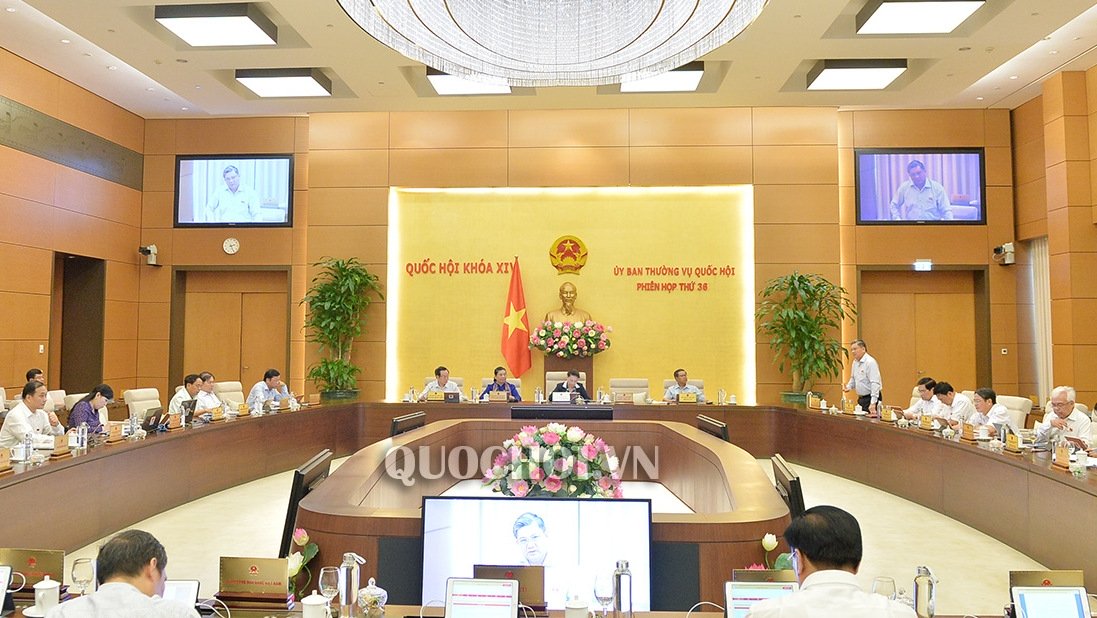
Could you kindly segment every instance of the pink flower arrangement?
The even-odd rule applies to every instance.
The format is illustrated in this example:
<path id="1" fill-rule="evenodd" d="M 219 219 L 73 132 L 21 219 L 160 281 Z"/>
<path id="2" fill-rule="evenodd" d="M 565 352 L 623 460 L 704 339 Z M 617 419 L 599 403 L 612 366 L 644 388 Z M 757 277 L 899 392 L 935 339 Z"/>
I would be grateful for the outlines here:
<path id="1" fill-rule="evenodd" d="M 585 322 L 568 323 L 545 321 L 533 330 L 530 337 L 529 347 L 541 350 L 547 355 L 552 355 L 563 358 L 570 358 L 591 356 L 605 350 L 611 345 L 608 335 L 613 329 L 590 320 Z"/>
<path id="2" fill-rule="evenodd" d="M 622 497 L 620 472 L 614 450 L 602 440 L 576 427 L 568 427 L 559 423 L 550 423 L 543 427 L 525 426 L 501 446 L 504 452 L 493 459 L 491 468 L 484 472 L 483 483 L 505 495 L 521 497 L 589 497 L 618 498 Z"/>

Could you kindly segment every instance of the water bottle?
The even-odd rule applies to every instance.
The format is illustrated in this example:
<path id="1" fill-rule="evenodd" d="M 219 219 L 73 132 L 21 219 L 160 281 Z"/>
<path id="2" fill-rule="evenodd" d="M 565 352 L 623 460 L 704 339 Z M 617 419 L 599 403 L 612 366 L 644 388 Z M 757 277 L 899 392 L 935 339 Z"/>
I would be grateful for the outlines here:
<path id="1" fill-rule="evenodd" d="M 77 429 L 78 443 L 78 448 L 87 450 L 88 446 L 89 428 L 87 423 L 83 422 Z"/>
<path id="2" fill-rule="evenodd" d="M 544 397 L 543 390 L 539 386 L 535 388 L 534 395 L 534 402 L 537 404 L 543 403 Z"/>
<path id="3" fill-rule="evenodd" d="M 619 560 L 613 574 L 614 590 L 614 610 L 613 614 L 614 618 L 633 618 L 634 613 L 631 600 L 632 588 L 632 577 L 629 569 L 627 560 Z"/>
<path id="4" fill-rule="evenodd" d="M 928 566 L 919 566 L 914 581 L 914 590 L 915 612 L 918 618 L 933 618 L 935 615 L 935 606 L 936 592 L 935 587 L 937 580 Z"/>
<path id="5" fill-rule="evenodd" d="M 408 402 L 415 402 L 417 398 L 416 390 L 414 386 L 409 388 L 407 399 Z"/>
<path id="6" fill-rule="evenodd" d="M 474 385 L 470 389 L 470 398 L 473 403 L 479 403 L 479 398 L 478 396 L 479 394 L 478 390 Z"/>
<path id="7" fill-rule="evenodd" d="M 605 398 L 605 392 L 603 387 L 599 386 L 596 397 L 596 401 L 599 403 L 603 403 Z"/>
<path id="8" fill-rule="evenodd" d="M 718 396 L 717 405 L 725 405 L 726 403 L 727 394 L 725 389 L 722 388 L 718 390 Z"/>
<path id="9" fill-rule="evenodd" d="M 24 437 L 23 443 L 24 449 L 24 461 L 29 462 L 31 461 L 31 457 L 34 452 L 34 438 L 32 432 L 27 432 Z"/>
<path id="10" fill-rule="evenodd" d="M 338 595 L 340 616 L 355 616 L 357 597 L 359 587 L 360 565 L 365 563 L 365 559 L 353 552 L 348 552 L 343 554 L 343 561 L 338 570 L 339 590 Z"/>

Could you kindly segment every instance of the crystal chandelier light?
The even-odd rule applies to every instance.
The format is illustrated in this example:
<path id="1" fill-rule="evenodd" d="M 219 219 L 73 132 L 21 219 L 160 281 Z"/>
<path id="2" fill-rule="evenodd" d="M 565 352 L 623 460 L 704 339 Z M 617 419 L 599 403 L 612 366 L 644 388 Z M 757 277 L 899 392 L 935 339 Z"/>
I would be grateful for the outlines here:
<path id="1" fill-rule="evenodd" d="M 761 12 L 767 0 L 337 0 L 350 17 L 375 39 L 404 55 L 439 70 L 478 81 L 522 87 L 603 85 L 646 78 L 681 66 L 721 46 L 743 31 Z"/>

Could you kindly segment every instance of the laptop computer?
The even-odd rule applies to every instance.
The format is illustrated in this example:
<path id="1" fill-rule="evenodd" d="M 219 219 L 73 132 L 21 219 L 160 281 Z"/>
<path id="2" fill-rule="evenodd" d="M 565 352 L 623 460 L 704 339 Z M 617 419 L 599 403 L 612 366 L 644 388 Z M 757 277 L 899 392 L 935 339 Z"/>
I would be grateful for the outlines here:
<path id="1" fill-rule="evenodd" d="M 748 612 L 753 605 L 763 600 L 782 597 L 796 592 L 799 586 L 798 582 L 776 581 L 730 581 L 725 583 L 725 602 L 727 618 L 745 618 Z"/>
<path id="2" fill-rule="evenodd" d="M 159 426 L 164 420 L 165 415 L 162 407 L 154 407 L 147 409 L 144 413 L 144 418 L 141 425 L 144 430 L 148 432 L 153 432 L 157 430 Z"/>
<path id="3" fill-rule="evenodd" d="M 200 583 L 198 580 L 166 580 L 163 593 L 162 598 L 169 600 L 175 600 L 189 607 L 204 608 L 206 606 L 198 606 L 198 599 Z"/>
<path id="4" fill-rule="evenodd" d="M 1048 586 L 1030 587 L 1018 586 L 1011 589 L 1012 598 L 1014 605 L 1016 618 L 1090 618 L 1089 603 L 1085 588 L 1076 586 Z"/>
<path id="5" fill-rule="evenodd" d="M 191 400 L 186 400 L 181 403 L 181 410 L 184 418 L 182 419 L 184 423 L 189 424 L 192 422 L 193 416 L 196 408 L 197 400 L 195 399 L 189 399 Z"/>
<path id="6" fill-rule="evenodd" d="M 517 580 L 509 579 L 494 580 L 469 578 L 450 578 L 447 582 L 445 609 L 445 618 L 518 618 L 518 598 L 519 584 Z"/>
<path id="7" fill-rule="evenodd" d="M 444 403 L 460 403 L 461 393 L 455 392 L 444 392 Z"/>
<path id="8" fill-rule="evenodd" d="M 528 606 L 538 613 L 546 611 L 545 590 L 545 566 L 510 565 L 473 565 L 473 577 L 477 579 L 513 579 L 519 582 L 519 603 Z"/>

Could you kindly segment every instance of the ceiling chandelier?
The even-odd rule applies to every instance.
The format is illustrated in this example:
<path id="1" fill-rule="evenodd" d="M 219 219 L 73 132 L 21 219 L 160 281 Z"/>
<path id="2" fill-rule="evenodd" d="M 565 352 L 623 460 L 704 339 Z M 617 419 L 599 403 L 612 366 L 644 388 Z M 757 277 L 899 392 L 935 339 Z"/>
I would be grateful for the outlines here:
<path id="1" fill-rule="evenodd" d="M 429 67 L 478 81 L 522 87 L 602 85 L 642 79 L 674 69 L 720 47 L 742 32 L 761 12 L 767 0 L 337 0 L 350 17 L 375 39 L 400 53 Z"/>

